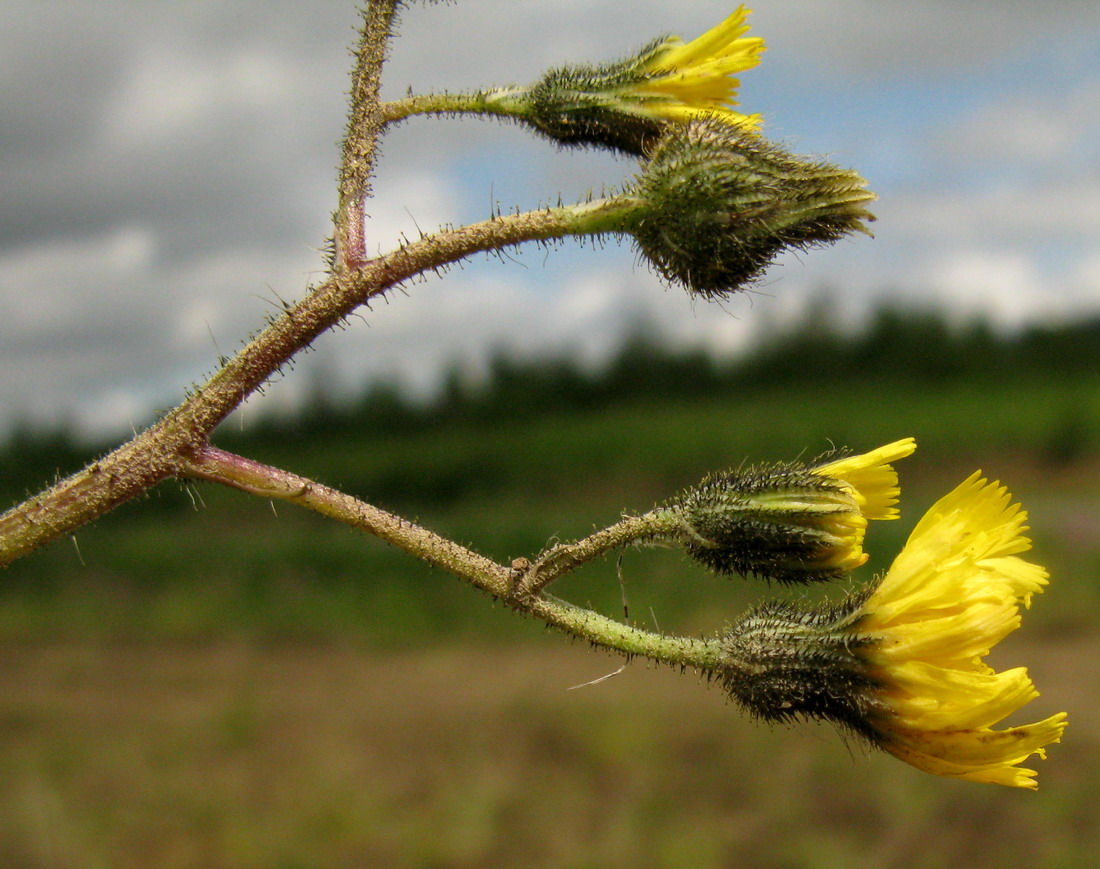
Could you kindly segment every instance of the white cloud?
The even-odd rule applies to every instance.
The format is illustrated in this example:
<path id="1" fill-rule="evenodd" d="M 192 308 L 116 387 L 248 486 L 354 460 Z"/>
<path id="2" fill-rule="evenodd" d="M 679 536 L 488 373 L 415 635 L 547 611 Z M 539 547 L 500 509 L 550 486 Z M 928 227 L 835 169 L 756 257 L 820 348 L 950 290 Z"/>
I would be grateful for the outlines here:
<path id="1" fill-rule="evenodd" d="M 1094 170 L 1100 156 L 1100 80 L 1088 80 L 1055 92 L 1037 80 L 1027 92 L 1015 91 L 982 103 L 965 116 L 946 119 L 924 144 L 922 183 L 886 193 L 876 207 L 881 219 L 872 256 L 879 260 L 882 275 L 892 263 L 895 286 L 904 286 L 957 312 L 983 312 L 1005 327 L 1016 327 L 1026 320 L 1053 320 L 1100 314 L 1100 287 L 1089 277 L 1092 254 L 1100 245 L 1100 179 Z"/>
<path id="2" fill-rule="evenodd" d="M 999 0 L 996 4 L 951 0 L 912 0 L 908 2 L 884 2 L 880 0 L 835 0 L 829 3 L 798 0 L 791 2 L 754 5 L 755 26 L 769 41 L 775 55 L 780 54 L 805 68 L 807 86 L 813 88 L 813 75 L 839 79 L 852 86 L 863 86 L 871 79 L 895 80 L 936 77 L 944 73 L 978 70 L 1036 54 L 1041 46 L 1048 46 L 1051 53 L 1062 51 L 1066 43 L 1081 36 L 1090 41 L 1100 25 L 1100 7 L 1092 0 L 1053 0 L 1039 7 L 1027 0 Z"/>
<path id="3" fill-rule="evenodd" d="M 34 374 L 0 383 L 0 415 L 33 405 L 54 418 L 74 414 L 100 427 L 110 414 L 164 404 L 239 344 L 283 298 L 297 298 L 315 274 L 331 208 L 355 4 L 241 0 L 212 4 L 123 4 L 100 0 L 43 0 L 31 16 L 21 4 L 0 5 L 0 57 L 9 87 L 0 102 L 0 351 L 7 367 L 32 358 Z M 400 371 L 426 385 L 442 365 L 497 345 L 528 351 L 565 344 L 591 360 L 612 345 L 630 317 L 645 314 L 676 342 L 734 352 L 760 322 L 794 310 L 820 285 L 833 285 L 846 306 L 887 284 L 995 310 L 1005 322 L 1089 306 L 1100 292 L 1097 159 L 1100 72 L 1058 77 L 1061 66 L 1095 58 L 1094 49 L 1065 49 L 1099 28 L 1100 6 L 1093 0 L 1062 0 L 1042 6 L 1010 0 L 990 5 L 927 0 L 895 5 L 874 0 L 792 0 L 757 7 L 751 22 L 770 45 L 764 63 L 749 80 L 794 88 L 790 104 L 844 87 L 851 119 L 831 118 L 838 131 L 866 130 L 874 152 L 900 144 L 922 157 L 918 184 L 883 186 L 875 241 L 861 239 L 784 260 L 755 292 L 720 306 L 694 302 L 660 283 L 626 251 L 531 250 L 517 255 L 522 264 L 475 264 L 393 295 L 344 331 L 325 337 L 298 369 L 327 365 L 350 385 L 379 372 Z M 463 0 L 460 4 L 408 7 L 386 71 L 386 93 L 531 80 L 549 64 L 618 57 L 664 30 L 694 37 L 729 13 L 729 2 Z M 399 237 L 487 216 L 491 202 L 530 207 L 561 192 L 567 201 L 631 174 L 634 163 L 600 154 L 564 154 L 520 129 L 479 120 L 448 120 L 407 123 L 386 137 L 371 211 L 370 250 L 391 250 Z M 931 130 L 909 117 L 934 118 L 962 91 L 973 111 Z M 1047 59 L 1032 70 L 1026 92 L 999 79 L 1012 59 Z M 883 113 L 883 87 L 911 82 L 914 103 Z M 270 393 L 284 401 L 310 388 L 301 369 Z M 851 147 L 829 128 L 826 147 Z"/>
<path id="4" fill-rule="evenodd" d="M 122 86 L 115 94 L 111 104 L 107 106 L 104 119 L 105 144 L 109 146 L 136 147 L 155 147 L 166 139 L 177 137 L 203 119 L 210 106 L 221 95 L 219 70 L 191 55 L 161 50 L 149 52 L 124 75 Z"/>
<path id="5" fill-rule="evenodd" d="M 1100 243 L 1100 179 L 1080 179 L 1075 183 L 1069 180 L 1051 182 L 1007 183 L 974 189 L 943 189 L 929 188 L 886 197 L 875 208 L 881 219 L 875 234 L 899 242 L 906 240 L 914 247 L 933 245 L 983 245 L 991 242 L 1012 243 L 1035 249 L 1048 242 Z"/>
<path id="6" fill-rule="evenodd" d="M 1003 329 L 1016 329 L 1030 322 L 1053 323 L 1070 322 L 1084 315 L 1097 316 L 1100 312 L 1100 275 L 1095 264 L 1079 264 L 1065 272 L 1047 272 L 1028 255 L 1008 250 L 959 253 L 930 264 L 927 277 L 945 307 L 962 315 L 984 314 Z"/>
<path id="7" fill-rule="evenodd" d="M 967 251 L 946 256 L 929 264 L 926 276 L 927 284 L 944 309 L 956 311 L 963 319 L 981 314 L 991 315 L 995 323 L 1003 328 L 1017 328 L 1049 308 L 1051 301 L 1035 264 L 1027 255 L 1004 250 L 1000 251 Z"/>
<path id="8" fill-rule="evenodd" d="M 51 239 L 37 245 L 21 248 L 0 257 L 0 275 L 4 276 L 0 290 L 0 302 L 5 312 L 5 327 L 25 337 L 30 334 L 62 336 L 88 316 L 80 302 L 110 309 L 120 301 L 119 288 L 129 285 L 144 275 L 156 254 L 157 241 L 145 227 L 123 226 L 104 236 L 79 241 Z M 74 281 L 79 281 L 81 292 L 74 292 Z"/>
<path id="9" fill-rule="evenodd" d="M 414 242 L 422 233 L 433 233 L 443 225 L 457 220 L 458 196 L 455 179 L 445 171 L 435 171 L 414 161 L 401 165 L 388 165 L 380 180 L 376 182 L 374 195 L 366 204 L 368 216 L 364 222 L 368 255 L 377 255 L 394 249 L 401 237 Z"/>
<path id="10" fill-rule="evenodd" d="M 214 58 L 205 57 L 176 46 L 160 44 L 135 52 L 136 56 L 127 62 L 118 87 L 105 107 L 102 122 L 102 146 L 108 148 L 143 149 L 162 147 L 165 142 L 190 133 L 222 117 L 243 113 L 247 116 L 276 111 L 293 96 L 292 80 L 273 53 L 248 48 Z"/>
<path id="11" fill-rule="evenodd" d="M 994 11 L 988 4 L 927 0 L 890 4 L 877 0 L 786 0 L 777 3 L 755 4 L 749 20 L 755 35 L 764 36 L 770 47 L 767 63 L 785 62 L 804 67 L 808 87 L 821 74 L 864 80 L 868 75 L 907 76 L 932 70 L 971 68 L 1026 52 L 1060 32 L 1096 32 L 1100 11 L 1093 0 L 1061 0 L 1044 4 L 1040 15 L 1032 2 L 999 0 Z M 455 86 L 474 87 L 487 82 L 528 81 L 547 65 L 617 58 L 662 33 L 673 32 L 690 39 L 717 24 L 734 6 L 722 1 L 678 4 L 632 0 L 604 0 L 598 4 L 568 0 L 518 4 L 512 0 L 465 0 L 456 4 L 406 10 L 401 29 L 405 39 L 397 43 L 391 69 L 397 89 L 411 83 L 417 90 L 442 87 L 445 75 L 455 77 Z M 416 47 L 432 45 L 435 57 L 430 59 Z"/>
<path id="12" fill-rule="evenodd" d="M 1028 92 L 1013 92 L 991 102 L 982 104 L 967 117 L 953 119 L 929 144 L 935 158 L 949 157 L 966 165 L 988 161 L 994 163 L 1011 162 L 1019 167 L 1056 175 L 1070 166 L 1076 167 L 1086 160 L 1100 158 L 1100 141 L 1096 136 L 1100 109 L 1100 81 L 1086 81 L 1067 91 L 1048 93 L 1042 82 L 1038 80 Z"/>

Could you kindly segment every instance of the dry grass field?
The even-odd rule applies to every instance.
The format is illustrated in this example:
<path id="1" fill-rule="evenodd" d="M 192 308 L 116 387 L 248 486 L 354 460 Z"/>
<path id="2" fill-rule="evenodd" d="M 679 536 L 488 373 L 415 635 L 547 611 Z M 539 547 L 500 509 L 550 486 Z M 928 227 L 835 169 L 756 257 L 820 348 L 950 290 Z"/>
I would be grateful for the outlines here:
<path id="1" fill-rule="evenodd" d="M 10 867 L 175 867 L 790 866 L 1090 866 L 1099 845 L 1100 684 L 1094 675 L 1100 640 L 1055 631 L 1008 643 L 1007 657 L 1027 661 L 1045 695 L 1033 704 L 1035 717 L 1068 707 L 1072 728 L 1041 766 L 1039 793 L 937 779 L 845 740 L 829 726 L 772 728 L 756 725 L 695 677 L 635 664 L 598 684 L 575 687 L 618 669 L 618 660 L 552 635 L 517 647 L 445 648 L 382 653 L 340 644 L 48 644 L 8 646 L 0 650 L 0 864 Z"/>

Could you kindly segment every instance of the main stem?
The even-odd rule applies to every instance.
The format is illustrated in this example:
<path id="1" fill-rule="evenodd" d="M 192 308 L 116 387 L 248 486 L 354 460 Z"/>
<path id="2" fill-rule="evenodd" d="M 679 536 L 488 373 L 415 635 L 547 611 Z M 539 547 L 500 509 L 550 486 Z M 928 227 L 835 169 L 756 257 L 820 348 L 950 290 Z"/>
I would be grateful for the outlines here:
<path id="1" fill-rule="evenodd" d="M 364 11 L 359 43 L 356 50 L 356 63 L 352 73 L 347 131 L 344 139 L 338 186 L 338 206 L 334 216 L 334 271 L 354 268 L 365 260 L 364 213 L 363 201 L 370 193 L 370 182 L 374 167 L 378 140 L 386 123 L 381 112 L 380 90 L 382 70 L 399 0 L 371 0 Z"/>

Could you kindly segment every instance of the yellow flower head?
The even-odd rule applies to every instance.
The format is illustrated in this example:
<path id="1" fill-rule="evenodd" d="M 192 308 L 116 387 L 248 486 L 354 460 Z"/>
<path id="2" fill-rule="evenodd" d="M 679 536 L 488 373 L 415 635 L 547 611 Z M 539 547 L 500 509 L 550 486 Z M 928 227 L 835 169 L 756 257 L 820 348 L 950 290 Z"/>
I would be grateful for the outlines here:
<path id="1" fill-rule="evenodd" d="M 520 118 L 560 144 L 603 146 L 642 156 L 652 147 L 668 123 L 679 124 L 706 117 L 751 132 L 759 125 L 760 115 L 746 115 L 732 109 L 740 82 L 734 75 L 757 65 L 764 46 L 763 39 L 743 37 L 749 28 L 743 21 L 750 11 L 741 6 L 723 22 L 688 44 L 676 36 L 658 39 L 630 57 L 601 65 L 580 64 L 552 69 L 529 88 L 506 88 L 486 95 L 487 110 Z"/>
<path id="2" fill-rule="evenodd" d="M 729 17 L 706 33 L 686 44 L 677 36 L 667 37 L 649 52 L 641 67 L 646 77 L 631 88 L 631 95 L 640 100 L 639 109 L 666 120 L 685 121 L 701 116 L 709 116 L 753 130 L 760 124 L 760 114 L 746 115 L 733 110 L 737 104 L 735 97 L 741 81 L 733 76 L 756 66 L 765 47 L 762 37 L 743 37 L 750 29 L 744 20 L 751 11 L 740 5 Z"/>
<path id="3" fill-rule="evenodd" d="M 999 730 L 992 728 L 1038 695 L 1024 667 L 997 673 L 982 660 L 996 643 L 1020 625 L 1019 609 L 1047 584 L 1046 571 L 1018 557 L 1031 546 L 1024 535 L 1026 515 L 999 484 L 990 484 L 976 473 L 934 505 L 919 523 L 886 575 L 867 592 L 829 609 L 806 609 L 782 602 L 767 604 L 744 617 L 728 634 L 723 679 L 730 693 L 759 718 L 785 720 L 801 716 L 835 721 L 918 768 L 941 776 L 1034 789 L 1036 771 L 1019 766 L 1032 754 L 1044 757 L 1044 746 L 1059 741 L 1067 722 L 1063 712 L 1036 723 Z"/>
<path id="4" fill-rule="evenodd" d="M 912 453 L 917 446 L 911 437 L 868 452 L 812 467 L 790 464 L 712 474 L 671 501 L 666 507 L 678 517 L 681 542 L 690 556 L 719 573 L 753 574 L 782 582 L 813 582 L 839 579 L 868 560 L 862 546 L 869 519 L 897 519 L 898 480 L 891 463 Z"/>
<path id="5" fill-rule="evenodd" d="M 1038 695 L 1024 667 L 997 673 L 982 660 L 992 647 L 1020 624 L 1019 609 L 1047 584 L 1047 572 L 1017 556 L 1031 547 L 1024 535 L 1026 515 L 1003 488 L 974 474 L 926 513 L 890 569 L 863 605 L 856 628 L 861 636 L 873 639 L 862 650 L 880 682 L 882 709 L 871 721 L 884 748 L 908 763 L 932 773 L 976 781 L 1035 788 L 1035 771 L 1017 766 L 1033 753 L 1044 757 L 1043 746 L 1059 741 L 1067 717 L 1062 712 L 1034 724 L 999 730 L 990 728 Z"/>

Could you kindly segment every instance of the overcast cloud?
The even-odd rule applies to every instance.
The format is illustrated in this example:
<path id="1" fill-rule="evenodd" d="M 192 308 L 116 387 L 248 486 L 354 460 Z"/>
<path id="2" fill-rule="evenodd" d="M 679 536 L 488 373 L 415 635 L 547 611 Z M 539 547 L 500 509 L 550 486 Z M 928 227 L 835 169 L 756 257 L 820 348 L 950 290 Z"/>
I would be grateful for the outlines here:
<path id="1" fill-rule="evenodd" d="M 961 316 L 985 312 L 1003 325 L 1100 314 L 1100 5 L 1093 0 L 979 3 L 866 0 L 761 0 L 749 20 L 769 45 L 761 66 L 743 76 L 742 105 L 765 115 L 765 134 L 863 171 L 880 197 L 875 235 L 782 261 L 758 290 L 718 307 L 663 287 L 625 248 L 565 247 L 520 253 L 515 262 L 478 259 L 445 278 L 410 286 L 320 342 L 295 371 L 268 391 L 275 403 L 293 402 L 312 386 L 311 367 L 350 389 L 378 376 L 396 376 L 428 389 L 442 366 L 459 358 L 475 368 L 487 349 L 512 346 L 529 353 L 564 346 L 597 361 L 639 315 L 651 318 L 675 341 L 737 352 L 759 323 L 788 317 L 826 287 L 853 316 L 881 294 L 948 306 Z M 122 431 L 172 403 L 263 322 L 263 315 L 316 279 L 331 210 L 355 13 L 352 2 L 138 2 L 50 0 L 30 3 L 0 4 L 0 367 L 0 434 L 16 420 L 75 422 L 88 432 Z M 530 80 L 549 64 L 616 58 L 663 31 L 694 37 L 729 13 L 732 3 L 607 0 L 462 0 L 407 11 L 385 75 L 387 94 Z M 401 233 L 484 218 L 493 202 L 524 207 L 620 183 L 635 170 L 632 162 L 596 154 L 563 154 L 516 127 L 468 119 L 410 121 L 387 136 L 368 227 L 372 249 L 387 250 Z"/>

